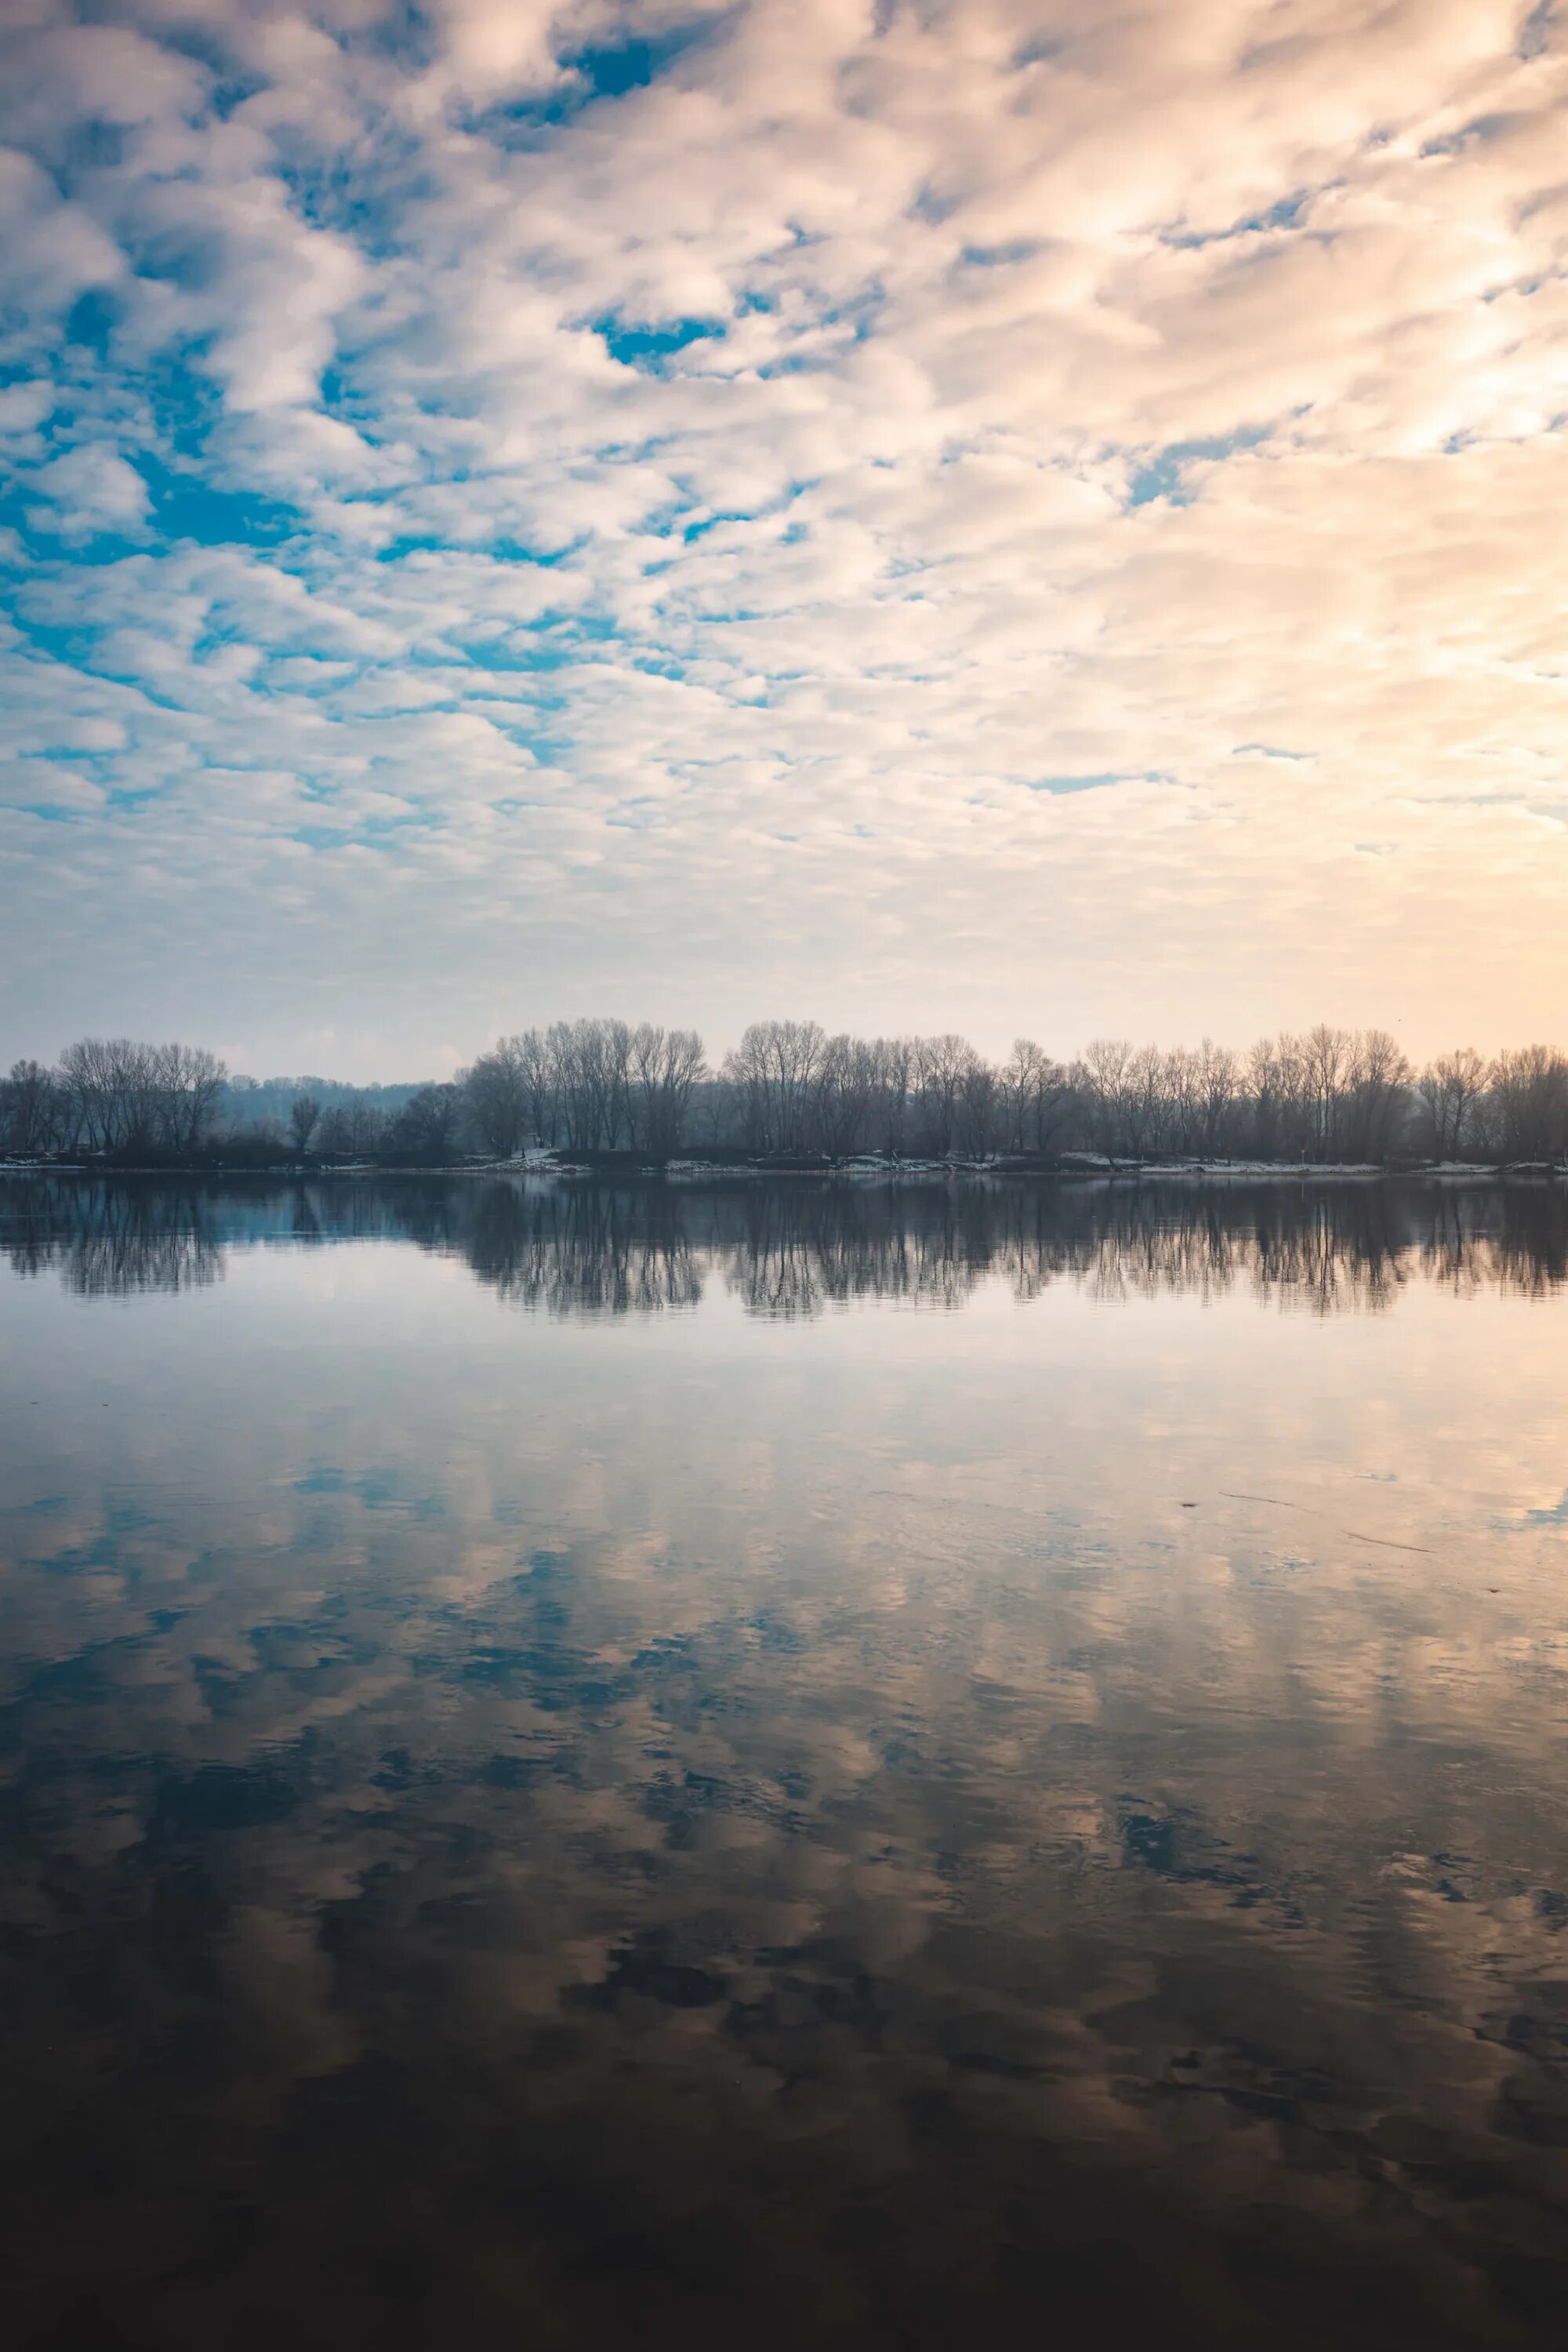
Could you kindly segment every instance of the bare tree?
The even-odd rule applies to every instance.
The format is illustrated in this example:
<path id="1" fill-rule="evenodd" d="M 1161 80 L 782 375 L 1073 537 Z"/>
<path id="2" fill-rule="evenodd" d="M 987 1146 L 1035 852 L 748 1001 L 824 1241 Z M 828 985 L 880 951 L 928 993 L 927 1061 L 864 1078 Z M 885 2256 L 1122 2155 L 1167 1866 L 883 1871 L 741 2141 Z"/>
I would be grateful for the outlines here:
<path id="1" fill-rule="evenodd" d="M 1153 1104 L 1151 1124 L 1152 1147 L 1173 1154 L 1193 1154 L 1198 1150 L 1201 1132 L 1201 1108 L 1199 1055 L 1192 1048 L 1177 1047 L 1158 1057 L 1158 1066 L 1152 1078 Z"/>
<path id="2" fill-rule="evenodd" d="M 755 1148 L 766 1152 L 799 1153 L 804 1148 L 812 1083 L 827 1039 L 816 1022 L 769 1021 L 751 1024 L 725 1062 L 724 1074 L 737 1089 L 747 1129 Z"/>
<path id="3" fill-rule="evenodd" d="M 338 1158 L 362 1161 L 374 1158 L 385 1145 L 388 1123 L 384 1113 L 374 1105 L 353 1098 L 330 1107 L 323 1116 L 320 1131 L 320 1149 Z"/>
<path id="4" fill-rule="evenodd" d="M 958 1134 L 960 1104 L 965 1088 L 980 1059 L 970 1042 L 953 1032 L 915 1039 L 915 1085 L 923 1148 L 941 1158 L 952 1151 Z"/>
<path id="5" fill-rule="evenodd" d="M 150 1146 L 157 1139 L 161 1095 L 159 1070 L 161 1050 L 123 1038 L 110 1040 L 86 1038 L 67 1047 L 60 1059 L 60 1081 L 68 1105 L 68 1118 L 73 1147 L 84 1143 L 92 1151 L 122 1155 Z"/>
<path id="6" fill-rule="evenodd" d="M 826 1039 L 812 1078 L 809 1133 L 817 1147 L 832 1158 L 844 1157 L 866 1146 L 880 1076 L 879 1056 L 875 1046 L 843 1034 Z"/>
<path id="7" fill-rule="evenodd" d="M 875 1140 L 889 1156 L 901 1157 L 905 1150 L 910 1107 L 914 1085 L 915 1054 L 913 1039 L 902 1036 L 877 1041 L 874 1050 L 877 1059 L 879 1080 Z"/>
<path id="8" fill-rule="evenodd" d="M 645 1144 L 652 1151 L 664 1157 L 678 1148 L 686 1135 L 693 1093 L 706 1073 L 703 1041 L 697 1032 L 680 1028 L 664 1029 L 643 1024 L 634 1033 L 632 1056 L 633 1087 Z"/>
<path id="9" fill-rule="evenodd" d="M 1487 1087 L 1487 1066 L 1474 1048 L 1463 1047 L 1441 1056 L 1423 1071 L 1416 1087 L 1430 1123 L 1433 1150 L 1439 1159 L 1459 1159 L 1470 1140 L 1476 1108 Z"/>
<path id="10" fill-rule="evenodd" d="M 1062 1148 L 1071 1131 L 1079 1108 L 1079 1096 L 1072 1072 L 1027 1040 L 1016 1041 L 1013 1060 L 1007 1066 L 1014 1074 L 1011 1083 L 1017 1096 L 1020 1146 L 1042 1156 Z"/>
<path id="11" fill-rule="evenodd" d="M 521 1037 L 503 1037 L 487 1053 L 479 1056 L 459 1081 L 465 1087 L 472 1118 L 486 1148 L 500 1159 L 511 1159 L 518 1154 L 529 1129 L 531 1105 L 530 1064 Z"/>
<path id="12" fill-rule="evenodd" d="M 1327 1024 L 1317 1024 L 1300 1044 L 1305 1097 L 1311 1112 L 1311 1156 L 1324 1161 L 1342 1150 L 1344 1096 L 1355 1043 L 1348 1033 Z"/>
<path id="13" fill-rule="evenodd" d="M 1043 1075 L 1050 1066 L 1043 1049 L 1032 1040 L 1020 1037 L 1016 1040 L 1009 1058 L 998 1074 L 998 1098 L 1006 1148 L 1019 1153 L 1029 1149 L 1030 1128 Z"/>
<path id="14" fill-rule="evenodd" d="M 971 1159 L 984 1159 L 992 1150 L 997 1091 L 995 1072 L 975 1053 L 962 1074 L 957 1106 L 957 1139 L 961 1150 Z"/>
<path id="15" fill-rule="evenodd" d="M 1204 1037 L 1196 1056 L 1197 1147 L 1206 1160 L 1218 1157 L 1229 1142 L 1229 1129 L 1241 1079 L 1237 1054 Z"/>
<path id="16" fill-rule="evenodd" d="M 31 1155 L 50 1150 L 58 1141 L 61 1109 L 60 1087 L 55 1072 L 34 1059 L 19 1059 L 14 1063 L 0 1090 L 0 1147 L 9 1152 Z"/>
<path id="17" fill-rule="evenodd" d="M 1100 1149 L 1109 1154 L 1123 1148 L 1125 1136 L 1125 1108 L 1130 1087 L 1129 1074 L 1135 1050 L 1128 1040 L 1100 1038 L 1092 1040 L 1084 1056 L 1081 1083 L 1088 1099 L 1091 1134 Z"/>
<path id="18" fill-rule="evenodd" d="M 578 1149 L 615 1148 L 621 1139 L 627 1118 L 630 1078 L 631 1033 L 624 1020 L 582 1019 L 573 1023 L 556 1022 L 548 1032 L 546 1045 L 569 1147 Z"/>
<path id="19" fill-rule="evenodd" d="M 1162 1088 L 1165 1072 L 1165 1058 L 1155 1046 L 1146 1045 L 1136 1050 L 1126 1069 L 1123 1092 L 1126 1148 L 1135 1157 L 1141 1157 L 1151 1148 L 1159 1127 L 1162 1104 Z"/>
<path id="20" fill-rule="evenodd" d="M 308 1154 L 311 1139 L 322 1115 L 322 1104 L 317 1096 L 308 1092 L 300 1092 L 294 1097 L 289 1112 L 289 1129 L 296 1153 L 302 1158 Z"/>
<path id="21" fill-rule="evenodd" d="M 1400 1142 L 1411 1075 L 1406 1056 L 1388 1032 L 1373 1028 L 1355 1034 L 1344 1090 L 1344 1141 L 1352 1155 L 1364 1160 L 1381 1160 Z"/>
<path id="22" fill-rule="evenodd" d="M 1568 1143 L 1568 1061 L 1556 1050 L 1539 1045 L 1499 1055 L 1490 1071 L 1490 1090 L 1496 1109 L 1498 1138 L 1503 1156 L 1511 1160 L 1543 1160 L 1560 1156 Z"/>
<path id="23" fill-rule="evenodd" d="M 658 1157 L 668 1157 L 681 1143 L 689 1117 L 692 1096 L 706 1069 L 702 1041 L 697 1032 L 643 1024 L 630 1033 L 627 1078 L 626 1090 L 628 1141 Z"/>
<path id="24" fill-rule="evenodd" d="M 162 1139 L 174 1151 L 193 1151 L 200 1148 L 227 1079 L 226 1063 L 206 1049 L 171 1043 L 153 1051 L 153 1073 Z"/>
<path id="25" fill-rule="evenodd" d="M 394 1120 L 387 1139 L 387 1149 L 396 1155 L 432 1164 L 443 1164 L 453 1153 L 464 1108 L 463 1092 L 455 1084 L 430 1084 L 417 1089 Z"/>

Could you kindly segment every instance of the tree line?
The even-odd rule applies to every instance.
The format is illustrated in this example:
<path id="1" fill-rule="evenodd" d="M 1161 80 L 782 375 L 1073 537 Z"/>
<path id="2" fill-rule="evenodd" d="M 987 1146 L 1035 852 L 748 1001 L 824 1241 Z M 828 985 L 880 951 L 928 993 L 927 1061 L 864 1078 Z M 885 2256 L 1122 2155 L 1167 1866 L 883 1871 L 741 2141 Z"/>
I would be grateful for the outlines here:
<path id="1" fill-rule="evenodd" d="M 15 1159 L 104 1158 L 125 1164 L 203 1157 L 437 1165 L 472 1156 L 508 1160 L 535 1148 L 570 1156 L 628 1153 L 658 1161 L 685 1154 L 814 1162 L 856 1159 L 1060 1161 L 1078 1154 L 1146 1162 L 1167 1160 L 1367 1164 L 1404 1160 L 1550 1162 L 1568 1157 L 1568 1056 L 1540 1044 L 1486 1057 L 1462 1047 L 1415 1069 L 1387 1031 L 1319 1026 L 1261 1040 L 1242 1053 L 1212 1043 L 1170 1050 L 1103 1037 L 1067 1063 L 1025 1037 L 994 1064 L 957 1034 L 864 1039 L 797 1021 L 754 1022 L 715 1066 L 694 1030 L 584 1018 L 505 1035 L 451 1081 L 402 1089 L 231 1078 L 220 1058 L 200 1047 L 86 1038 L 68 1046 L 53 1066 L 21 1059 L 0 1084 L 0 1151 Z"/>

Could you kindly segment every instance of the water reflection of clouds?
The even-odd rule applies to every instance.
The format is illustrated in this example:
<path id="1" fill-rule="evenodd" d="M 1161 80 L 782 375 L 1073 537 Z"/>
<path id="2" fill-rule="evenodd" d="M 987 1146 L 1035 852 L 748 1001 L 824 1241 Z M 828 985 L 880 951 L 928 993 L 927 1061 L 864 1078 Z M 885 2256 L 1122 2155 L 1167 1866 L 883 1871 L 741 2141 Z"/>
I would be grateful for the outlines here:
<path id="1" fill-rule="evenodd" d="M 100 2149 L 137 2149 L 135 2256 L 112 2232 L 83 2260 L 119 2279 L 127 2330 L 164 2340 L 244 2296 L 267 2312 L 281 2245 L 356 2341 L 397 2315 L 388 2232 L 442 2324 L 489 2342 L 526 2314 L 583 2333 L 661 2297 L 710 2316 L 766 2291 L 829 2339 L 940 2341 L 965 2307 L 1015 2322 L 1073 2278 L 1110 2326 L 1158 2269 L 1208 2328 L 1268 2326 L 1285 2342 L 1470 2341 L 1552 2286 L 1563 2097 L 1564 1643 L 1555 1525 L 1498 1526 L 1497 1496 L 1560 1490 L 1563 1372 L 1556 1318 L 1524 1311 L 1505 1229 L 1480 1233 L 1481 1295 L 1456 1297 L 1416 1229 L 1397 1316 L 1299 1328 L 1251 1310 L 1251 1262 L 1227 1290 L 1167 1281 L 1160 1248 L 1117 1314 L 1089 1282 L 1020 1317 L 973 1229 L 948 1243 L 934 1209 L 921 1251 L 981 1272 L 963 1317 L 851 1316 L 761 1329 L 748 1285 L 726 1274 L 685 1318 L 513 1318 L 407 1246 L 237 1255 L 217 1311 L 81 1318 L 55 1286 L 7 1286 L 43 1426 L 0 1454 L 6 1929 L 28 2211 L 78 2194 L 51 2113 Z M 709 1202 L 688 1263 L 726 1268 L 753 1245 Z M 842 1286 L 888 1260 L 858 1232 L 835 1260 L 822 1219 L 807 1255 Z M 569 1271 L 542 1298 L 645 1295 Z M 472 1253 L 426 1221 L 424 1249 Z M 1345 1528 L 1419 1550 L 1359 1549 Z"/>

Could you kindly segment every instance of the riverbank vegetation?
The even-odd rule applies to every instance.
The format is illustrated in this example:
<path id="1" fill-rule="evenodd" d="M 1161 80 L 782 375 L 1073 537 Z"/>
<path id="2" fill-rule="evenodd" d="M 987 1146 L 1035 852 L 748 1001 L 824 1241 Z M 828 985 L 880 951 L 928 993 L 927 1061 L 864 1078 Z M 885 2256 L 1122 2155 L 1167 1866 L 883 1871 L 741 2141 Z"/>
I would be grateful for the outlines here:
<path id="1" fill-rule="evenodd" d="M 1067 1063 L 1024 1037 L 994 1064 L 957 1034 L 865 1039 L 792 1020 L 756 1023 L 714 1064 L 695 1031 L 587 1018 L 506 1035 L 449 1081 L 381 1087 L 234 1076 L 205 1048 L 89 1038 L 70 1045 L 53 1066 L 18 1059 L 0 1085 L 0 1154 L 13 1160 L 142 1165 L 369 1164 L 433 1166 L 552 1153 L 568 1160 L 692 1159 L 815 1164 L 862 1158 L 1064 1164 L 1091 1157 L 1144 1164 L 1175 1161 L 1378 1166 L 1427 1162 L 1552 1163 L 1568 1157 L 1568 1056 L 1540 1044 L 1485 1057 L 1463 1047 L 1415 1069 L 1388 1032 L 1329 1027 L 1263 1039 L 1240 1053 L 1211 1043 L 1171 1050 L 1103 1038 Z"/>

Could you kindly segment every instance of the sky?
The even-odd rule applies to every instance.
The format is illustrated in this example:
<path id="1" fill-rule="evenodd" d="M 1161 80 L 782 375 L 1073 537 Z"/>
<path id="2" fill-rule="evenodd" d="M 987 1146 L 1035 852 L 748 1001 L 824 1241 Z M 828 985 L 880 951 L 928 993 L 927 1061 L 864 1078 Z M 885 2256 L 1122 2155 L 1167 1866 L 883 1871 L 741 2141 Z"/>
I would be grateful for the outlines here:
<path id="1" fill-rule="evenodd" d="M 1568 1034 L 1568 0 L 0 0 L 0 1056 L 53 1054 L 81 1031 L 192 1038 L 243 1066 L 381 1079 L 444 1074 L 519 1025 L 590 1012 L 692 1024 L 720 1050 L 753 1017 L 795 1015 L 867 1033 L 959 1028 L 994 1053 L 1022 1032 L 1065 1055 L 1100 1034 L 1236 1042 L 1321 1019 L 1387 1024 L 1413 1055 Z"/>

